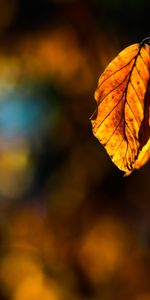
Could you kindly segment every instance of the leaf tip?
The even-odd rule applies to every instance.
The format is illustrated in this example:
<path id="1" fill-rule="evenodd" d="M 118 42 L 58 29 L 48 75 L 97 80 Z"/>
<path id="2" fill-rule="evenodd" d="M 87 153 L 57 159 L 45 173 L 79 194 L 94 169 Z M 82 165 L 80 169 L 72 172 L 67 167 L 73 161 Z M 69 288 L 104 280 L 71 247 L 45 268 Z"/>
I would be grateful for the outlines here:
<path id="1" fill-rule="evenodd" d="M 94 112 L 90 117 L 89 120 L 91 121 L 96 119 L 97 115 L 97 107 Z"/>

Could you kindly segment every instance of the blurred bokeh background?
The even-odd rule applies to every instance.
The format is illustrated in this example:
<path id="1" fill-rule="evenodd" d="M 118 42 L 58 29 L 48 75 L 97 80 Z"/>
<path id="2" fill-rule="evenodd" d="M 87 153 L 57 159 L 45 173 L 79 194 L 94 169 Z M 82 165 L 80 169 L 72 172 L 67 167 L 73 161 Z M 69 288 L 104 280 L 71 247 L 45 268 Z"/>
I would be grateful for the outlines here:
<path id="1" fill-rule="evenodd" d="M 129 0 L 123 1 L 111 0 L 0 0 L 0 300 L 150 300 L 150 169 L 148 164 L 125 179 L 123 173 L 114 166 L 102 147 L 93 136 L 89 119 L 95 108 L 94 93 L 99 76 L 109 62 L 125 47 L 141 40 L 149 35 L 149 0 Z"/>

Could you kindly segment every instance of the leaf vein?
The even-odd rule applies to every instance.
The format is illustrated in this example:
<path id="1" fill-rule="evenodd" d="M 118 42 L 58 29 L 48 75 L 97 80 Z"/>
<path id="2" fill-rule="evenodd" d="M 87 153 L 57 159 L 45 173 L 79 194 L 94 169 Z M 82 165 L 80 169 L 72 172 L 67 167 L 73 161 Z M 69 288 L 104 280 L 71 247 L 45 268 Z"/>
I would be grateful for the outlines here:
<path id="1" fill-rule="evenodd" d="M 130 81 L 131 85 L 132 88 L 137 97 L 143 111 L 143 107 L 138 94 L 132 82 L 133 81 Z"/>
<path id="2" fill-rule="evenodd" d="M 135 119 L 138 126 L 139 128 L 139 124 L 137 119 L 136 118 L 135 114 L 132 109 L 128 101 L 127 100 L 126 98 L 126 103 L 128 106 L 134 117 L 134 119 Z"/>
<path id="3" fill-rule="evenodd" d="M 121 120 L 120 118 L 119 122 L 115 128 L 115 129 L 112 133 L 110 137 L 108 139 L 104 146 L 106 147 L 108 143 L 108 141 L 109 143 L 111 139 L 115 133 L 121 123 L 122 120 L 124 115 L 122 113 Z"/>
<path id="4" fill-rule="evenodd" d="M 124 81 L 121 81 L 118 85 L 118 86 L 114 87 L 109 93 L 105 95 L 103 99 L 98 103 L 98 106 L 102 104 L 103 100 L 111 94 L 114 90 L 118 89 L 119 86 L 121 86 L 121 84 L 123 84 L 126 80 L 128 78 L 129 74 L 122 80 Z"/>
<path id="5" fill-rule="evenodd" d="M 137 140 L 136 135 L 135 137 L 130 127 L 126 121 L 126 124 L 125 125 L 127 126 L 131 133 L 136 144 L 137 150 L 139 148 L 137 142 Z M 131 152 L 133 155 L 133 149 L 132 149 L 130 144 L 128 140 L 128 142 L 130 146 Z"/>
<path id="6" fill-rule="evenodd" d="M 103 84 L 104 83 L 109 79 L 115 74 L 117 73 L 126 67 L 130 64 L 131 64 L 131 63 L 133 59 L 133 57 L 128 63 L 119 69 L 114 72 L 108 77 L 103 80 L 98 87 L 99 89 Z"/>
<path id="7" fill-rule="evenodd" d="M 149 73 L 148 67 L 143 58 L 140 52 L 139 53 L 139 54 L 142 60 L 148 71 Z"/>
<path id="8" fill-rule="evenodd" d="M 140 78 L 145 88 L 145 84 L 141 76 L 137 67 L 137 65 L 135 65 L 135 67 Z"/>
<path id="9" fill-rule="evenodd" d="M 115 150 L 115 151 L 112 157 L 114 157 L 116 154 L 121 145 L 124 140 L 124 136 L 123 138 Z"/>
<path id="10" fill-rule="evenodd" d="M 114 110 L 116 107 L 117 109 L 117 107 L 122 99 L 124 95 L 124 91 L 123 94 L 117 103 L 113 108 L 110 112 L 109 110 L 109 112 L 101 122 L 98 126 L 97 129 L 99 129 L 102 124 Z"/>

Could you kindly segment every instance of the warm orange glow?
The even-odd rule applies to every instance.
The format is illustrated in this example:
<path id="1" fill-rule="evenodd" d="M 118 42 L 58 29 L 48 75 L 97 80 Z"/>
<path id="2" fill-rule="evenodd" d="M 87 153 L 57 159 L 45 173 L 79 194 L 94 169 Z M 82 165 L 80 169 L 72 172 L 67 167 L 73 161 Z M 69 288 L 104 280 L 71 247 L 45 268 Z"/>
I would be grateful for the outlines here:
<path id="1" fill-rule="evenodd" d="M 93 133 L 104 146 L 112 160 L 120 169 L 129 174 L 135 169 L 141 167 L 149 158 L 149 97 L 148 93 L 149 85 L 149 78 L 150 56 L 149 54 L 150 46 L 144 42 L 141 44 L 135 44 L 124 49 L 108 66 L 101 76 L 99 80 L 97 89 L 95 93 L 95 97 L 97 104 L 97 112 L 95 112 L 92 118 Z"/>
<path id="2" fill-rule="evenodd" d="M 124 259 L 126 252 L 126 246 L 127 236 L 122 226 L 118 221 L 112 220 L 108 218 L 104 219 L 100 222 L 91 230 L 87 234 L 84 238 L 81 244 L 81 247 L 79 251 L 79 255 L 81 264 L 88 275 L 92 281 L 96 282 L 104 282 L 110 278 L 114 272 L 118 270 L 122 263 Z"/>
<path id="3" fill-rule="evenodd" d="M 49 282 L 44 281 L 44 277 L 43 279 L 42 276 L 37 276 L 37 275 L 34 277 L 27 277 L 18 287 L 15 292 L 13 300 L 42 300 L 40 299 L 47 300 L 60 300 L 59 290 L 54 283 L 52 284 Z"/>
<path id="4" fill-rule="evenodd" d="M 150 206 L 149 193 L 150 169 L 148 165 L 150 144 L 149 133 L 149 97 L 144 98 L 145 93 L 150 91 L 148 87 L 150 65 L 149 60 L 150 40 L 146 40 L 149 44 L 133 44 L 141 40 L 140 34 L 149 30 L 149 18 L 148 1 L 122 1 L 96 0 L 83 1 L 79 0 L 0 0 L 0 7 L 0 300 L 150 300 Z M 139 168 L 145 164 L 144 168 L 125 179 L 121 176 L 121 171 L 117 170 L 93 135 L 89 118 L 96 107 L 97 103 L 97 114 L 93 115 L 93 131 L 119 168 L 129 174 L 129 168 Z M 96 93 L 96 102 L 92 100 L 98 77 L 102 73 Z M 114 156 L 113 151 L 123 137 L 122 146 Z M 133 45 L 124 50 L 116 56 L 126 45 Z M 121 97 L 121 92 L 126 94 L 126 99 Z M 112 139 L 106 143 L 112 133 Z M 120 26 L 123 20 L 124 27 Z"/>

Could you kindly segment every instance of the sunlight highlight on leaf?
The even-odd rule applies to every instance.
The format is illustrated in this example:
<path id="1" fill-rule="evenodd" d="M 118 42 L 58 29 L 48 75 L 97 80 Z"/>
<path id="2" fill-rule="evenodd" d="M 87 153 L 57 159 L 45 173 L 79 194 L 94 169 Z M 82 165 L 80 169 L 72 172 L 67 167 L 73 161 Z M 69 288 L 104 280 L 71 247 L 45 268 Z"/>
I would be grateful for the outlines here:
<path id="1" fill-rule="evenodd" d="M 149 112 L 150 104 L 149 86 L 150 74 L 150 38 L 145 38 L 139 45 L 138 43 L 125 48 L 108 66 L 100 77 L 95 94 L 95 98 L 97 103 L 97 108 L 91 118 L 92 125 L 94 134 L 100 142 L 105 148 L 110 157 L 117 167 L 126 173 L 126 175 L 130 174 L 134 169 L 139 168 L 149 160 L 150 148 L 149 136 L 150 136 Z"/>

